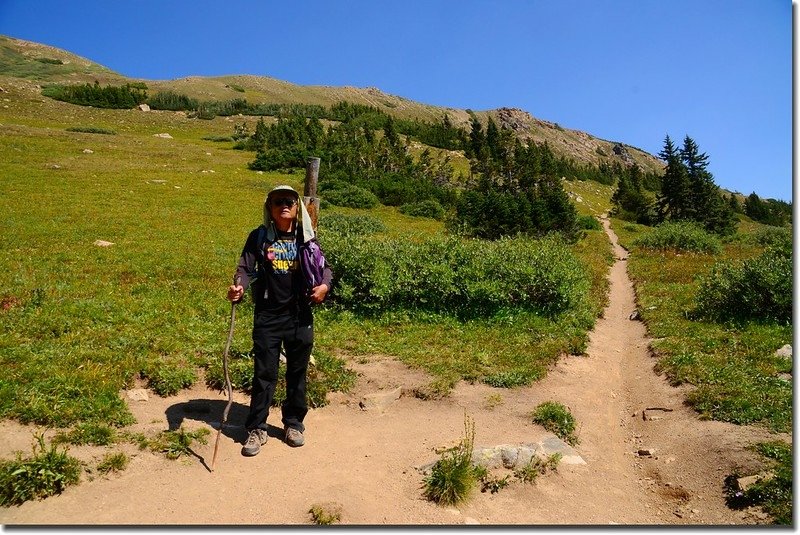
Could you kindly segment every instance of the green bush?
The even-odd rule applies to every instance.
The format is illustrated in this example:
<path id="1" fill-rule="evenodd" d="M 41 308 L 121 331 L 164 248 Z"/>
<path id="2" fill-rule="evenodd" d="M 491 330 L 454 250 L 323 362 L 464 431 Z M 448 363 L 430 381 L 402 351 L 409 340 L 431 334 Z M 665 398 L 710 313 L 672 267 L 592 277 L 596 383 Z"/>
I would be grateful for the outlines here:
<path id="1" fill-rule="evenodd" d="M 556 238 L 537 239 L 522 237 L 491 241 L 435 236 L 416 242 L 405 239 L 370 237 L 355 241 L 345 237 L 327 235 L 324 244 L 326 255 L 338 275 L 331 301 L 346 308 L 368 312 L 382 312 L 390 310 L 423 310 L 449 313 L 462 317 L 484 316 L 493 314 L 506 307 L 518 307 L 546 314 L 555 314 L 575 307 L 582 301 L 590 285 L 586 270 L 568 246 Z"/>
<path id="2" fill-rule="evenodd" d="M 374 194 L 367 190 L 358 186 L 348 185 L 338 189 L 330 190 L 325 192 L 324 198 L 333 205 L 345 207 L 368 209 L 376 207 L 379 203 L 378 199 Z"/>
<path id="3" fill-rule="evenodd" d="M 399 211 L 404 214 L 415 217 L 427 217 L 439 220 L 444 219 L 445 212 L 440 203 L 432 199 L 429 199 L 418 202 L 400 206 Z"/>
<path id="4" fill-rule="evenodd" d="M 652 230 L 636 239 L 633 244 L 640 247 L 657 250 L 673 250 L 678 251 L 715 254 L 721 252 L 721 244 L 719 238 L 705 230 L 702 226 L 694 222 L 666 222 L 659 225 Z"/>
<path id="5" fill-rule="evenodd" d="M 364 236 L 372 234 L 387 232 L 388 228 L 380 219 L 370 215 L 348 215 L 332 214 L 321 216 L 319 220 L 319 227 L 322 235 L 330 233 L 335 233 L 343 237 L 352 236 Z"/>
<path id="6" fill-rule="evenodd" d="M 602 230 L 602 227 L 599 221 L 594 217 L 590 215 L 583 215 L 577 217 L 577 225 L 579 229 L 586 230 Z"/>
<path id="7" fill-rule="evenodd" d="M 793 281 L 791 252 L 779 249 L 769 249 L 757 257 L 743 262 L 726 261 L 715 264 L 708 275 L 701 278 L 696 298 L 696 315 L 716 321 L 739 321 L 760 320 L 790 323 L 792 319 Z"/>
<path id="8" fill-rule="evenodd" d="M 66 449 L 58 452 L 56 445 L 45 447 L 44 434 L 39 434 L 33 447 L 33 457 L 23 458 L 18 454 L 16 460 L 8 460 L 0 462 L 0 506 L 19 505 L 30 500 L 43 498 L 60 493 L 68 486 L 79 482 L 81 469 L 80 462 L 66 453 Z"/>
<path id="9" fill-rule="evenodd" d="M 533 415 L 533 422 L 542 426 L 547 430 L 552 432 L 569 444 L 574 446 L 579 442 L 577 438 L 574 434 L 576 426 L 575 419 L 567 408 L 558 402 L 548 401 L 542 403 L 535 408 Z"/>
<path id="10" fill-rule="evenodd" d="M 791 228 L 768 226 L 758 229 L 755 233 L 748 235 L 748 241 L 757 245 L 765 247 L 771 247 L 791 251 L 793 239 Z"/>
<path id="11" fill-rule="evenodd" d="M 110 129 L 97 127 L 70 127 L 65 130 L 72 132 L 101 134 L 108 135 L 117 135 L 116 131 Z"/>

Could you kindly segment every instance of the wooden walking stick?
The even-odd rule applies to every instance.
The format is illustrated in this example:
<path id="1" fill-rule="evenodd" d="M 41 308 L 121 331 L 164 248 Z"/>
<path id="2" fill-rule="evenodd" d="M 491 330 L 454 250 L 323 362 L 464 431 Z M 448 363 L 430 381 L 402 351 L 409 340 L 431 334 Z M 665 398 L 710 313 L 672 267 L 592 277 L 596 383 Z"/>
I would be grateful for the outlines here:
<path id="1" fill-rule="evenodd" d="M 231 306 L 230 325 L 229 332 L 223 355 L 223 365 L 225 384 L 228 395 L 228 402 L 224 410 L 222 419 L 218 431 L 215 443 L 211 466 L 211 471 L 214 472 L 215 463 L 222 429 L 227 421 L 228 416 L 232 403 L 232 387 L 229 375 L 228 366 L 228 356 L 234 330 L 236 302 L 232 302 Z M 238 274 L 234 276 L 234 286 L 240 286 L 240 277 Z"/>

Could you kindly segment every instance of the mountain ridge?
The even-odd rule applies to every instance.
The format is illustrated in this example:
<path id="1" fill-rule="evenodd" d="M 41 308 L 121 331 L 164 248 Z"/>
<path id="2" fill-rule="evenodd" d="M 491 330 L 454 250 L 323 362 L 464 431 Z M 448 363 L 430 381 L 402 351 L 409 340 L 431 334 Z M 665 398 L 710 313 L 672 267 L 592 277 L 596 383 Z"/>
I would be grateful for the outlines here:
<path id="1" fill-rule="evenodd" d="M 529 111 L 508 107 L 478 111 L 426 104 L 400 96 L 387 93 L 376 87 L 313 85 L 299 85 L 272 77 L 247 74 L 234 74 L 218 76 L 188 76 L 167 80 L 156 80 L 128 77 L 89 59 L 50 45 L 0 35 L 0 76 L 23 78 L 40 83 L 92 83 L 96 81 L 102 84 L 146 83 L 149 91 L 173 91 L 200 100 L 227 100 L 243 98 L 252 103 L 299 104 L 315 104 L 329 107 L 340 101 L 372 106 L 398 118 L 423 120 L 430 122 L 440 121 L 446 113 L 453 124 L 468 128 L 472 113 L 485 125 L 490 117 L 500 127 L 511 128 L 521 139 L 548 143 L 555 154 L 586 164 L 610 163 L 617 161 L 625 165 L 638 164 L 644 171 L 662 173 L 664 165 L 656 156 L 627 143 L 602 139 L 587 132 L 562 127 L 558 123 L 536 118 Z"/>

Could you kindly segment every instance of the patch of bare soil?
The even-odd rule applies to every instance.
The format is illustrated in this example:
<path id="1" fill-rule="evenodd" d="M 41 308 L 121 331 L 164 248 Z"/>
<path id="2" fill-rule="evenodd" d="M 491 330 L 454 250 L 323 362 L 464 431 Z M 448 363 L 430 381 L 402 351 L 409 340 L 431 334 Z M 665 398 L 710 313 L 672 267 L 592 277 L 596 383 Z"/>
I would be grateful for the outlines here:
<path id="1" fill-rule="evenodd" d="M 312 523 L 308 511 L 313 504 L 333 502 L 341 506 L 343 525 L 455 525 L 459 524 L 514 525 L 725 525 L 763 523 L 767 520 L 756 511 L 732 511 L 724 504 L 723 479 L 735 469 L 757 468 L 759 461 L 745 446 L 774 436 L 759 428 L 704 421 L 683 405 L 683 394 L 654 373 L 645 326 L 627 318 L 636 308 L 632 286 L 626 272 L 626 255 L 605 220 L 618 259 L 610 271 L 610 303 L 593 331 L 586 356 L 564 356 L 545 379 L 527 388 L 499 389 L 479 384 L 458 384 L 449 397 L 434 401 L 418 399 L 409 393 L 428 384 L 431 378 L 384 355 L 362 356 L 347 363 L 360 374 L 353 392 L 332 395 L 328 406 L 308 412 L 305 447 L 291 448 L 281 441 L 281 430 L 275 426 L 260 454 L 251 458 L 240 455 L 248 397 L 238 392 L 221 440 L 215 472 L 209 470 L 218 426 L 227 398 L 200 385 L 174 396 L 129 402 L 138 422 L 133 431 L 155 432 L 184 425 L 188 429 L 207 428 L 212 431 L 207 445 L 196 445 L 193 457 L 172 461 L 126 444 L 110 448 L 72 447 L 70 453 L 93 465 L 108 451 L 125 450 L 133 460 L 123 473 L 87 479 L 57 496 L 0 510 L 2 524 L 231 525 L 291 525 Z M 537 442 L 547 433 L 531 421 L 530 413 L 540 402 L 555 400 L 569 407 L 579 423 L 577 451 L 587 464 L 561 466 L 530 484 L 515 482 L 496 493 L 475 491 L 468 503 L 454 507 L 441 507 L 423 498 L 421 473 L 415 468 L 440 458 L 436 452 L 455 443 L 463 436 L 465 415 L 475 419 L 476 447 Z M 8 421 L 0 423 L 0 455 L 7 459 L 16 449 L 29 453 L 33 429 Z M 396 393 L 383 403 L 363 403 L 375 393 Z M 268 422 L 280 426 L 279 410 L 274 411 Z"/>

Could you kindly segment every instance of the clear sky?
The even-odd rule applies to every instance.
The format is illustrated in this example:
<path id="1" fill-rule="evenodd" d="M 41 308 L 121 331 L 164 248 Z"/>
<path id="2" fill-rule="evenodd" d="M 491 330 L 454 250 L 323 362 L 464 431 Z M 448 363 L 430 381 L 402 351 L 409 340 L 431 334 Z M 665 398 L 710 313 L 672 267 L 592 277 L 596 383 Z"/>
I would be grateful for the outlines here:
<path id="1" fill-rule="evenodd" d="M 481 110 L 516 106 L 544 119 L 612 141 L 621 141 L 657 155 L 667 134 L 679 144 L 688 134 L 707 155 L 717 184 L 729 190 L 790 201 L 792 197 L 792 3 L 788 0 L 408 0 L 397 1 L 253 0 L 0 0 L 0 34 L 52 45 L 84 57 L 129 77 L 160 80 L 184 77 L 247 74 L 268 76 L 298 84 L 371 87 L 427 104 Z"/>

